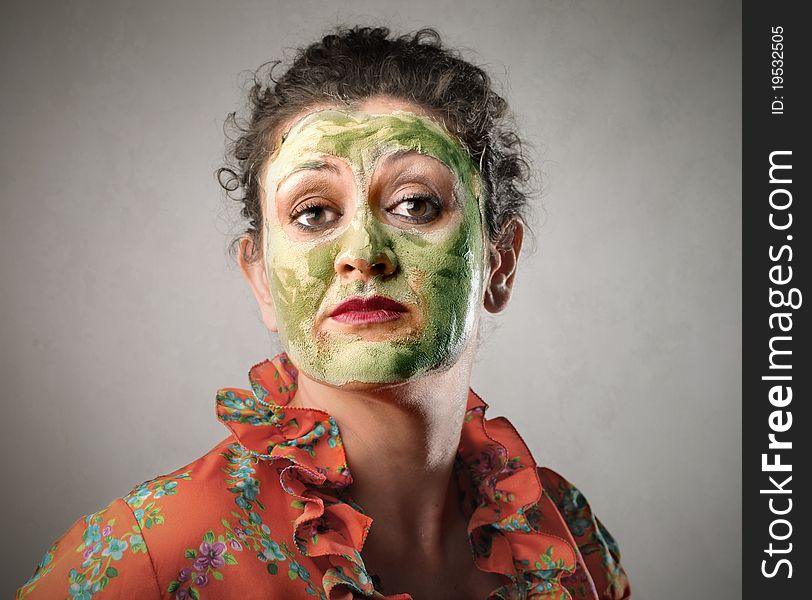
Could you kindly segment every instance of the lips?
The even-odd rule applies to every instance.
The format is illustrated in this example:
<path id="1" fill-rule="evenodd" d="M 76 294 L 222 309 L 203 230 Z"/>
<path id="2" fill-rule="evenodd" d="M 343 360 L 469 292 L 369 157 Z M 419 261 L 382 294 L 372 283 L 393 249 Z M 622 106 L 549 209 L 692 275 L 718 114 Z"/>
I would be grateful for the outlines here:
<path id="1" fill-rule="evenodd" d="M 368 297 L 353 297 L 338 305 L 329 316 L 340 323 L 376 323 L 396 320 L 409 310 L 405 306 L 389 298 L 381 296 L 372 296 Z"/>

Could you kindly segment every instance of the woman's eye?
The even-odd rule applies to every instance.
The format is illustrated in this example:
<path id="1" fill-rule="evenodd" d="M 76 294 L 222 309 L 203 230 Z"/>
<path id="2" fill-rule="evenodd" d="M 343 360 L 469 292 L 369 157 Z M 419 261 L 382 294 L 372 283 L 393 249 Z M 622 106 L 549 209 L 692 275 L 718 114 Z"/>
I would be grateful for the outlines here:
<path id="1" fill-rule="evenodd" d="M 441 203 L 438 199 L 431 196 L 411 196 L 403 199 L 389 209 L 390 213 L 402 219 L 412 223 L 426 223 L 436 219 L 439 215 L 441 211 Z"/>
<path id="2" fill-rule="evenodd" d="M 298 227 L 305 230 L 316 230 L 324 228 L 328 226 L 332 223 L 339 220 L 341 215 L 335 210 L 324 206 L 305 206 L 298 209 L 292 216 L 294 224 Z"/>

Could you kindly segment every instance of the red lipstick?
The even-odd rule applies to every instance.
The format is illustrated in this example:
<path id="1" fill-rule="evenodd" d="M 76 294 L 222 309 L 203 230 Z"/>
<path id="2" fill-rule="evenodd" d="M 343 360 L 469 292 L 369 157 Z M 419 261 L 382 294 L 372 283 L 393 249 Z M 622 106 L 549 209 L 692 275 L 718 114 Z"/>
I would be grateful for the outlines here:
<path id="1" fill-rule="evenodd" d="M 377 295 L 368 297 L 353 297 L 338 305 L 329 316 L 339 322 L 352 324 L 357 323 L 374 323 L 390 321 L 398 319 L 408 310 L 405 306 L 389 298 Z"/>

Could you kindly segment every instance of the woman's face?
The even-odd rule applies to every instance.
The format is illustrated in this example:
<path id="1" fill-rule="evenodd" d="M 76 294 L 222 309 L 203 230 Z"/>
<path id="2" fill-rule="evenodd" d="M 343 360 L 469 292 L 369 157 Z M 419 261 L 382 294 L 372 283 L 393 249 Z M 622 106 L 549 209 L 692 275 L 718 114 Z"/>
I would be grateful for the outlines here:
<path id="1" fill-rule="evenodd" d="M 374 384 L 402 382 L 452 365 L 473 336 L 482 303 L 487 254 L 479 175 L 464 148 L 435 120 L 408 104 L 398 110 L 368 102 L 355 111 L 332 109 L 315 110 L 294 123 L 270 159 L 263 176 L 265 227 L 262 238 L 265 270 L 281 339 L 293 363 L 311 378 L 335 385 L 359 382 Z"/>

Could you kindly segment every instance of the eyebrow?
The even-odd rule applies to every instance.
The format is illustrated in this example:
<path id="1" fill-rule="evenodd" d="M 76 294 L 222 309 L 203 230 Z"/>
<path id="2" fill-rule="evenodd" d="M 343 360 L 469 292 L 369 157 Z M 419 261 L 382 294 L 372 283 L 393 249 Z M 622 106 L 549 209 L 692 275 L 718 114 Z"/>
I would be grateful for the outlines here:
<path id="1" fill-rule="evenodd" d="M 421 152 L 415 149 L 403 149 L 384 156 L 380 162 L 376 167 L 382 165 L 388 165 L 392 163 L 397 163 L 407 158 L 420 157 L 425 157 L 433 160 L 439 163 L 457 180 L 458 176 L 451 167 L 434 154 Z"/>
<path id="2" fill-rule="evenodd" d="M 396 150 L 395 152 L 383 156 L 377 166 L 386 165 L 399 162 L 406 159 L 417 157 L 424 157 L 435 160 L 444 166 L 456 178 L 460 177 L 455 172 L 453 168 L 444 161 L 438 156 L 430 152 L 423 152 L 417 149 L 412 148 Z"/>
<path id="3" fill-rule="evenodd" d="M 319 159 L 309 159 L 298 163 L 293 166 L 290 171 L 285 174 L 278 182 L 277 187 L 286 181 L 290 177 L 295 174 L 302 171 L 330 172 L 337 175 L 340 175 L 340 171 L 338 167 L 331 162 Z"/>
<path id="4" fill-rule="evenodd" d="M 291 173 L 293 173 L 302 170 L 328 170 L 339 174 L 339 169 L 331 162 L 319 159 L 309 159 L 295 165 Z"/>
<path id="5" fill-rule="evenodd" d="M 381 163 L 396 162 L 403 159 L 418 156 L 427 156 L 436 160 L 440 160 L 432 154 L 421 152 L 413 148 L 404 148 L 391 153 L 385 154 L 382 158 Z"/>

